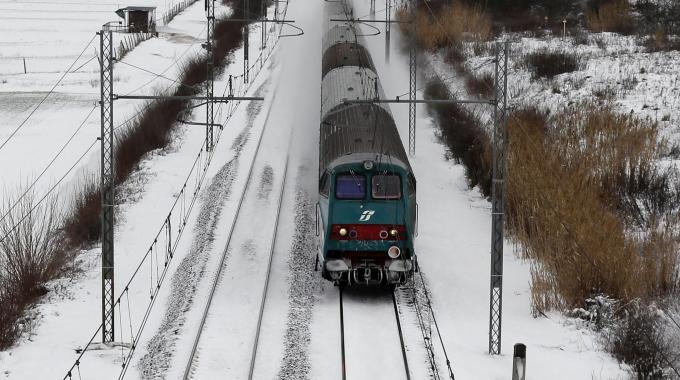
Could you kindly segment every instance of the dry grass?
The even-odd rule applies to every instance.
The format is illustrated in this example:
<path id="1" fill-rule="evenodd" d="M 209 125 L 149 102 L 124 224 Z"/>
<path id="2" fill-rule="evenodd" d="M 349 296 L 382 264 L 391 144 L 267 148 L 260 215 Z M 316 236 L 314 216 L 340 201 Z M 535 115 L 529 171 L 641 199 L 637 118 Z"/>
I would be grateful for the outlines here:
<path id="1" fill-rule="evenodd" d="M 510 140 L 508 158 L 508 210 L 509 226 L 524 256 L 537 262 L 532 268 L 532 306 L 537 314 L 550 309 L 577 306 L 594 294 L 604 294 L 622 300 L 666 294 L 677 288 L 678 241 L 673 229 L 660 222 L 642 234 L 632 237 L 618 213 L 606 203 L 604 180 L 611 174 L 632 165 L 640 165 L 653 159 L 656 146 L 656 127 L 626 115 L 618 115 L 611 108 L 581 103 L 549 118 L 534 110 L 520 110 L 510 120 Z"/>
<path id="2" fill-rule="evenodd" d="M 597 32 L 614 32 L 624 34 L 633 34 L 635 31 L 635 23 L 631 13 L 631 8 L 629 0 L 613 0 L 604 3 L 593 8 L 587 9 L 585 14 L 587 27 L 591 30 Z"/>
<path id="3" fill-rule="evenodd" d="M 425 49 L 432 50 L 448 47 L 458 46 L 464 42 L 486 42 L 492 37 L 492 27 L 491 20 L 480 6 L 471 6 L 459 1 L 454 1 L 449 5 L 443 6 L 432 16 L 426 8 L 419 10 L 416 23 L 419 46 Z M 404 21 L 409 20 L 410 14 L 406 8 L 400 8 L 397 12 L 397 19 Z M 410 29 L 408 24 L 400 24 L 406 31 Z"/>

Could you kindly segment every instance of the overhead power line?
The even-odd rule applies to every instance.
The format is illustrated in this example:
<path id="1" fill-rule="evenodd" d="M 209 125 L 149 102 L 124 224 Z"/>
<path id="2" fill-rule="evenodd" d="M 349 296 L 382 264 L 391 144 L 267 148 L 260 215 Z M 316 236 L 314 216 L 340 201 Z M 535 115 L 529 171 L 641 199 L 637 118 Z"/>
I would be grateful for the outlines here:
<path id="1" fill-rule="evenodd" d="M 37 203 L 33 205 L 29 211 L 15 224 L 12 227 L 0 240 L 2 242 L 11 234 L 16 230 L 27 217 L 31 215 L 34 210 L 47 199 L 47 198 L 61 183 L 87 154 L 94 146 L 98 141 L 96 138 L 81 156 L 80 156 L 68 170 L 44 195 Z"/>
<path id="2" fill-rule="evenodd" d="M 45 95 L 37 105 L 33 108 L 29 114 L 20 124 L 9 136 L 0 146 L 0 152 L 7 144 L 26 123 L 37 110 L 45 101 L 49 95 L 53 93 L 56 88 L 71 70 L 94 40 L 96 36 L 96 33 L 82 50 L 75 60 L 71 64 L 64 72 L 59 79 Z"/>
<path id="3" fill-rule="evenodd" d="M 5 219 L 27 194 L 33 189 L 36 184 L 47 171 L 53 164 L 60 155 L 64 152 L 65 148 L 69 145 L 85 124 L 92 114 L 97 107 L 97 105 L 94 105 L 85 118 L 73 133 L 70 137 L 62 146 L 59 151 L 55 154 L 51 160 L 38 176 L 34 180 L 30 185 L 8 210 L 4 213 L 0 219 L 0 223 Z"/>

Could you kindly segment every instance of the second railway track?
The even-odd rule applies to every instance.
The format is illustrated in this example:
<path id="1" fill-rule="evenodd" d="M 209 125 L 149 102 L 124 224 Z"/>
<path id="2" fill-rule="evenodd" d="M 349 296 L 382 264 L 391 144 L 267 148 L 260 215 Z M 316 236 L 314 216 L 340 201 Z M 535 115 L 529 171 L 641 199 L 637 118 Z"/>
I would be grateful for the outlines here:
<path id="1" fill-rule="evenodd" d="M 288 168 L 289 154 L 285 152 L 285 160 L 274 158 L 269 160 L 265 157 L 272 152 L 270 147 L 263 149 L 262 143 L 264 138 L 274 143 L 288 140 L 267 136 L 267 125 L 270 121 L 271 107 L 267 114 L 248 172 L 245 184 L 234 213 L 225 244 L 200 317 L 189 356 L 183 371 L 183 379 L 232 378 L 244 379 L 253 377 L 272 263 L 276 243 L 279 217 L 284 198 Z M 256 162 L 263 168 L 259 188 L 253 184 Z M 283 162 L 283 166 L 275 169 L 270 166 Z M 287 146 L 280 147 L 287 152 L 290 145 L 290 140 Z M 262 194 L 262 186 L 269 189 Z M 242 363 L 250 363 L 250 367 L 244 367 Z"/>

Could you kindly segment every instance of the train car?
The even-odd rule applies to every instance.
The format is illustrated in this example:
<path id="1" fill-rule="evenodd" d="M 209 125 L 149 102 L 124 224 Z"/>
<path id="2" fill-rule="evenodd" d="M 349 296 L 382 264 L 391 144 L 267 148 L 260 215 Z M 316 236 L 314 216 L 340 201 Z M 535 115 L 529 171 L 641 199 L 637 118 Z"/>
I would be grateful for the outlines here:
<path id="1" fill-rule="evenodd" d="M 388 105 L 373 101 L 385 96 L 370 55 L 354 25 L 350 21 L 328 22 L 323 40 L 320 139 L 319 144 L 319 195 L 317 207 L 317 229 L 319 237 L 317 264 L 321 266 L 322 276 L 338 285 L 364 284 L 369 285 L 392 285 L 405 283 L 411 277 L 417 265 L 413 242 L 417 225 L 416 180 Z M 344 2 L 328 2 L 329 18 L 351 19 L 352 12 Z M 361 103 L 348 103 L 347 100 L 365 101 Z"/>

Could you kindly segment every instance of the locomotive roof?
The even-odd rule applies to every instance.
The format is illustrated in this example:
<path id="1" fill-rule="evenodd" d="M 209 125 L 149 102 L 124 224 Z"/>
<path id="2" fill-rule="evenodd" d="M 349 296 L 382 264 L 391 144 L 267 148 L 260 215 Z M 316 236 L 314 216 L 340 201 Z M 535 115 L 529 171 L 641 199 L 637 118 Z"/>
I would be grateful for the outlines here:
<path id="1" fill-rule="evenodd" d="M 386 109 L 375 104 L 358 104 L 348 105 L 342 104 L 335 109 L 322 119 L 320 131 L 320 173 L 336 164 L 338 159 L 348 155 L 367 154 L 377 157 L 384 162 L 400 163 L 410 171 L 410 165 L 403 145 L 395 124 L 391 115 Z"/>

